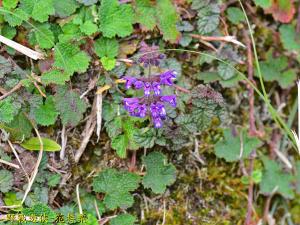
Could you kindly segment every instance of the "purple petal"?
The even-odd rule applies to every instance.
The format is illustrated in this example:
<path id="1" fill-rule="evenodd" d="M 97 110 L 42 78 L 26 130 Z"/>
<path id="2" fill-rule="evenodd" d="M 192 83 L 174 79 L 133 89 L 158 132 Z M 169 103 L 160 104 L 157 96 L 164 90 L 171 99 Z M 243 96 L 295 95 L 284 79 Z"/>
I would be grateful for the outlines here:
<path id="1" fill-rule="evenodd" d="M 153 82 L 152 87 L 154 92 L 154 96 L 155 95 L 157 96 L 161 94 L 161 90 L 160 83 L 156 82 Z"/>
<path id="2" fill-rule="evenodd" d="M 144 95 L 146 96 L 150 96 L 151 86 L 152 85 L 148 82 L 147 81 L 144 85 Z"/>
<path id="3" fill-rule="evenodd" d="M 177 78 L 176 77 L 176 73 L 177 75 L 176 71 L 172 70 L 168 71 L 167 71 L 161 74 L 160 77 L 160 83 L 165 85 L 172 86 L 173 84 L 173 79 Z"/>
<path id="4" fill-rule="evenodd" d="M 176 107 L 176 96 L 175 95 L 171 95 L 169 96 L 162 96 L 160 99 L 161 101 L 169 103 L 171 106 Z"/>
<path id="5" fill-rule="evenodd" d="M 144 83 L 142 81 L 136 80 L 138 81 L 135 81 L 134 85 L 135 89 L 140 89 L 144 87 Z"/>
<path id="6" fill-rule="evenodd" d="M 136 82 L 136 78 L 127 76 L 123 77 L 125 78 L 122 78 L 126 80 L 125 87 L 126 89 L 130 89 L 135 82 Z"/>
<path id="7" fill-rule="evenodd" d="M 153 118 L 154 127 L 157 128 L 161 128 L 162 126 L 162 121 L 160 117 L 155 117 L 157 118 Z"/>

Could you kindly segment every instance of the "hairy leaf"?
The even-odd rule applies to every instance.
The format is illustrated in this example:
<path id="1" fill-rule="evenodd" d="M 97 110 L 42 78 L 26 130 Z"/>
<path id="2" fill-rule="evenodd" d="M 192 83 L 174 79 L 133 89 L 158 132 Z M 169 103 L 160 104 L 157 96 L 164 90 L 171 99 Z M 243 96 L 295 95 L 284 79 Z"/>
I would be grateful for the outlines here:
<path id="1" fill-rule="evenodd" d="M 20 0 L 20 9 L 24 10 L 24 11 L 34 19 L 40 22 L 44 22 L 48 20 L 49 15 L 53 15 L 55 12 L 55 10 L 53 6 L 53 1 L 51 0 Z"/>
<path id="2" fill-rule="evenodd" d="M 37 108 L 35 108 L 33 113 L 35 117 L 36 122 L 41 125 L 46 126 L 53 125 L 57 119 L 58 113 L 55 107 L 54 101 L 52 96 L 51 96 L 46 99 L 45 103 L 41 105 Z"/>
<path id="3" fill-rule="evenodd" d="M 5 99 L 0 101 L 0 123 L 8 123 L 12 121 L 14 117 L 18 112 L 18 107 L 15 105 L 13 103 L 11 99 Z"/>
<path id="4" fill-rule="evenodd" d="M 96 54 L 100 57 L 108 56 L 106 57 L 112 58 L 116 57 L 118 55 L 119 47 L 118 41 L 114 38 L 108 39 L 110 38 L 101 37 L 94 42 L 94 46 Z"/>
<path id="5" fill-rule="evenodd" d="M 114 169 L 107 169 L 99 173 L 98 176 L 94 178 L 93 183 L 93 190 L 96 192 L 105 193 L 104 202 L 107 208 L 113 210 L 119 207 L 125 209 L 129 207 L 133 204 L 133 198 L 129 192 L 136 190 L 138 186 L 140 179 L 138 175 L 131 173 L 123 171 L 118 171 Z"/>
<path id="6" fill-rule="evenodd" d="M 137 0 L 136 3 L 135 14 L 135 18 L 136 22 L 140 23 L 142 26 L 148 30 L 152 30 L 155 27 L 156 23 L 156 12 L 154 7 L 151 3 L 150 0 Z"/>
<path id="7" fill-rule="evenodd" d="M 129 214 L 122 214 L 110 220 L 110 225 L 121 225 L 119 224 L 126 225 L 134 225 L 136 220 L 136 217 L 133 216 Z"/>
<path id="8" fill-rule="evenodd" d="M 74 13 L 79 6 L 79 4 L 75 1 L 77 0 L 53 0 L 53 1 L 55 12 L 56 15 L 62 18 L 69 16 Z"/>
<path id="9" fill-rule="evenodd" d="M 145 188 L 151 188 L 152 191 L 157 194 L 163 193 L 166 189 L 166 187 L 174 183 L 176 178 L 176 170 L 174 166 L 174 165 L 166 163 L 167 159 L 166 156 L 158 152 L 152 152 L 147 155 L 147 156 L 143 158 L 144 163 L 146 167 L 146 173 L 144 177 L 142 182 Z"/>
<path id="10" fill-rule="evenodd" d="M 80 121 L 83 117 L 83 113 L 84 113 L 87 107 L 85 102 L 82 100 L 77 92 L 71 90 L 69 91 L 65 89 L 67 88 L 59 88 L 57 93 L 56 93 L 54 101 L 55 101 L 55 106 L 58 111 L 59 111 L 62 121 L 63 124 L 66 125 L 76 126 Z"/>
<path id="11" fill-rule="evenodd" d="M 132 33 L 133 29 L 132 25 L 134 21 L 134 16 L 133 11 L 130 5 L 128 4 L 121 4 L 116 0 L 102 0 L 101 5 L 99 11 L 100 26 L 100 30 L 103 34 L 106 37 L 111 38 L 117 35 L 121 37 L 124 37 Z"/>
<path id="12" fill-rule="evenodd" d="M 69 81 L 71 75 L 66 72 L 63 72 L 57 69 L 54 69 L 47 71 L 41 75 L 41 81 L 46 85 L 51 84 L 55 84 L 64 85 L 66 81 Z"/>
<path id="13" fill-rule="evenodd" d="M 0 169 L 0 192 L 6 193 L 7 192 L 11 190 L 13 183 L 13 175 L 10 171 L 2 169 L 1 171 Z"/>

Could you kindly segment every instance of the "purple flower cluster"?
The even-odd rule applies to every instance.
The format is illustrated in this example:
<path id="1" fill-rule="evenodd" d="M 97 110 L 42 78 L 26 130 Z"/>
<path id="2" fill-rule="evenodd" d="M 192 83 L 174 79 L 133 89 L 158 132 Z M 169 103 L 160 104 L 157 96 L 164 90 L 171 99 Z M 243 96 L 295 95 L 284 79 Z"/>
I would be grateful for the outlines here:
<path id="1" fill-rule="evenodd" d="M 174 95 L 170 95 L 168 96 L 154 96 L 151 98 L 144 97 L 140 98 L 124 98 L 123 101 L 125 110 L 128 111 L 131 116 L 133 116 L 143 118 L 150 114 L 153 121 L 155 129 L 156 128 L 161 128 L 163 124 L 162 121 L 166 119 L 166 111 L 164 103 L 169 103 L 172 107 L 176 107 L 176 96 Z"/>
<path id="2" fill-rule="evenodd" d="M 165 55 L 160 53 L 159 52 L 159 47 L 154 45 L 150 46 L 148 46 L 145 42 L 141 42 L 141 46 L 139 52 L 141 55 L 138 61 L 138 62 L 143 64 L 145 68 L 151 65 L 155 66 L 159 66 L 161 60 L 165 58 Z"/>
<path id="3" fill-rule="evenodd" d="M 173 107 L 176 107 L 176 95 L 161 96 L 161 85 L 171 86 L 173 85 L 173 81 L 176 77 L 176 71 L 168 71 L 158 75 L 152 76 L 148 78 L 141 77 L 143 78 L 127 77 L 129 76 L 124 77 L 124 80 L 126 80 L 125 87 L 127 89 L 133 88 L 134 89 L 144 89 L 144 96 L 140 98 L 124 98 L 123 102 L 125 110 L 132 116 L 143 118 L 147 116 L 147 115 L 151 115 L 152 120 L 156 129 L 162 127 L 162 121 L 166 119 L 166 114 L 165 103 L 167 103 Z M 153 95 L 150 94 L 153 92 Z"/>
<path id="4" fill-rule="evenodd" d="M 126 76 L 122 79 L 126 80 L 125 87 L 127 89 L 133 88 L 136 89 L 141 89 L 143 88 L 145 97 L 146 96 L 150 96 L 151 92 L 153 92 L 155 96 L 159 96 L 161 93 L 161 85 L 173 86 L 173 81 L 176 77 L 177 72 L 172 70 L 163 73 L 159 75 L 153 76 L 149 78 L 138 78 Z"/>

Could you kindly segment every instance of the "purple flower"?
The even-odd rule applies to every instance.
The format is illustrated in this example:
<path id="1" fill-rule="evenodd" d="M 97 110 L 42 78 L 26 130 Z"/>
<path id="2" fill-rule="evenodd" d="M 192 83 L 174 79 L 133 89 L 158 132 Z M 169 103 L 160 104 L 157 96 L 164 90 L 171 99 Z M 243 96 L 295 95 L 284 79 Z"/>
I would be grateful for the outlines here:
<path id="1" fill-rule="evenodd" d="M 173 79 L 175 79 L 177 74 L 177 72 L 173 70 L 172 70 L 165 72 L 160 75 L 160 84 L 165 85 L 172 86 L 173 84 Z"/>
<path id="2" fill-rule="evenodd" d="M 124 105 L 124 107 L 126 111 L 128 111 L 131 116 L 140 117 L 142 118 L 146 116 L 147 110 L 147 108 L 145 104 L 141 104 L 139 98 L 125 98 L 123 99 Z"/>
<path id="3" fill-rule="evenodd" d="M 150 96 L 151 87 L 151 83 L 147 82 L 145 82 L 144 85 L 144 95 L 146 96 Z"/>
<path id="4" fill-rule="evenodd" d="M 144 87 L 144 83 L 142 81 L 136 80 L 138 81 L 135 81 L 134 85 L 135 89 L 140 89 Z"/>
<path id="5" fill-rule="evenodd" d="M 143 63 L 144 67 L 148 67 L 150 65 L 159 66 L 161 60 L 165 58 L 165 55 L 160 53 L 159 52 L 159 47 L 154 45 L 150 46 L 145 43 L 146 42 L 141 42 L 140 47 L 141 45 L 139 52 L 141 55 L 138 60 L 139 63 Z"/>
<path id="6" fill-rule="evenodd" d="M 125 87 L 126 89 L 130 89 L 132 86 L 133 85 L 135 84 L 136 80 L 136 78 L 127 76 L 123 77 L 125 78 L 122 78 L 126 80 Z"/>
<path id="7" fill-rule="evenodd" d="M 171 106 L 176 107 L 176 96 L 174 95 L 170 95 L 168 96 L 162 96 L 160 99 L 161 101 L 169 103 Z"/>
<path id="8" fill-rule="evenodd" d="M 163 124 L 162 125 L 162 121 L 160 117 L 155 117 L 157 118 L 153 118 L 154 127 L 157 128 L 161 128 Z"/>
<path id="9" fill-rule="evenodd" d="M 154 95 L 159 96 L 161 93 L 161 88 L 160 83 L 156 82 L 153 82 L 152 84 L 152 88 L 154 92 Z"/>

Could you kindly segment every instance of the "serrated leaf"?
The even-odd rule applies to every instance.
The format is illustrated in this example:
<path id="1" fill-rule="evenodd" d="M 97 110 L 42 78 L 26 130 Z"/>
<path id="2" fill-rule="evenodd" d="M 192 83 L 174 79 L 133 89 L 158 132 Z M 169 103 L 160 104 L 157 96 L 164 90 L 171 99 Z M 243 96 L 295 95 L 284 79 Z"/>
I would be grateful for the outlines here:
<path id="1" fill-rule="evenodd" d="M 63 72 L 57 69 L 51 69 L 53 70 L 46 71 L 46 72 L 42 74 L 41 79 L 42 83 L 44 83 L 46 85 L 51 84 L 55 84 L 64 85 L 65 83 L 66 82 L 70 80 L 71 75 L 66 72 Z"/>
<path id="2" fill-rule="evenodd" d="M 167 159 L 166 156 L 158 152 L 154 152 L 150 153 L 145 157 L 143 159 L 146 169 L 146 173 L 144 177 L 142 182 L 145 188 L 151 188 L 151 189 L 154 193 L 159 194 L 163 193 L 166 189 L 166 187 L 174 183 L 176 178 L 176 169 L 174 165 L 166 163 Z"/>
<path id="3" fill-rule="evenodd" d="M 3 0 L 2 3 L 3 7 L 6 9 L 12 9 L 16 8 L 17 4 L 18 4 L 19 0 Z"/>
<path id="4" fill-rule="evenodd" d="M 280 32 L 281 42 L 282 42 L 285 49 L 289 51 L 300 51 L 300 42 L 299 35 L 296 33 L 295 28 L 293 25 L 289 24 L 290 25 L 284 25 L 280 26 L 279 30 Z"/>
<path id="5" fill-rule="evenodd" d="M 249 137 L 246 132 L 247 131 L 242 131 L 241 135 L 233 136 L 232 131 L 229 129 L 225 129 L 224 132 L 224 139 L 218 142 L 215 146 L 215 152 L 216 156 L 220 158 L 224 158 L 227 162 L 231 162 L 238 161 L 238 160 L 248 158 L 253 149 L 255 149 L 261 145 L 261 141 L 257 138 L 253 137 Z M 240 143 L 242 142 L 243 144 Z"/>
<path id="6" fill-rule="evenodd" d="M 134 225 L 136 220 L 136 217 L 133 216 L 129 214 L 121 214 L 116 217 L 111 219 L 110 221 L 110 225 L 121 225 L 119 224 L 126 225 Z"/>
<path id="7" fill-rule="evenodd" d="M 170 0 L 161 0 L 157 2 L 156 13 L 157 11 L 157 17 L 159 22 L 158 24 L 159 28 L 163 34 L 163 39 L 167 41 L 169 41 L 173 43 L 177 41 L 179 39 L 180 35 L 180 34 L 177 29 L 176 24 L 178 21 L 179 17 L 174 6 Z"/>
<path id="8" fill-rule="evenodd" d="M 134 21 L 134 16 L 132 8 L 129 4 L 121 4 L 116 0 L 102 0 L 101 5 L 99 9 L 100 31 L 102 32 L 105 37 L 111 38 L 117 35 L 121 37 L 124 37 L 129 35 L 133 32 L 133 28 L 132 25 Z"/>
<path id="9" fill-rule="evenodd" d="M 41 147 L 39 138 L 35 137 L 33 137 L 28 140 L 22 143 L 21 144 L 22 147 L 28 150 L 37 151 L 39 151 Z M 46 151 L 52 152 L 55 151 L 59 151 L 61 148 L 61 146 L 54 141 L 50 139 L 46 138 L 41 138 L 43 145 L 43 150 Z"/>
<path id="10" fill-rule="evenodd" d="M 25 208 L 22 210 L 22 214 L 26 216 L 30 216 L 33 215 L 37 217 L 43 217 L 47 216 L 47 220 L 41 224 L 46 225 L 54 224 L 54 222 L 57 217 L 57 215 L 51 208 L 44 204 L 39 203 L 29 208 Z M 31 225 L 37 224 L 34 222 L 26 222 L 26 224 Z"/>
<path id="11" fill-rule="evenodd" d="M 105 56 L 100 59 L 100 60 L 105 70 L 109 71 L 113 69 L 114 69 L 114 68 L 116 64 L 116 59 L 112 58 L 110 58 Z"/>
<path id="12" fill-rule="evenodd" d="M 97 25 L 92 22 L 93 21 L 87 20 L 89 21 L 85 21 L 82 25 L 81 23 L 80 28 L 81 32 L 82 32 L 87 35 L 91 35 L 97 32 L 98 28 Z"/>
<path id="13" fill-rule="evenodd" d="M 34 19 L 40 22 L 44 22 L 48 20 L 49 16 L 49 15 L 53 15 L 55 12 L 55 10 L 53 6 L 53 1 L 51 0 L 20 0 L 20 9 L 24 10 L 24 11 Z"/>
<path id="14" fill-rule="evenodd" d="M 0 123 L 8 123 L 12 121 L 14 117 L 18 112 L 18 108 L 13 104 L 12 100 L 8 99 L 5 99 L 0 101 Z"/>
<path id="15" fill-rule="evenodd" d="M 21 25 L 23 21 L 24 21 L 28 20 L 29 16 L 26 12 L 19 8 L 16 9 L 12 10 L 11 9 L 11 13 L 5 13 L 4 16 L 5 20 L 9 23 L 9 25 L 14 27 L 17 26 Z"/>
<path id="16" fill-rule="evenodd" d="M 60 17 L 63 18 L 69 16 L 74 13 L 79 6 L 79 4 L 75 1 L 77 0 L 53 0 L 53 5 L 55 10 L 55 14 Z"/>
<path id="17" fill-rule="evenodd" d="M 297 75 L 295 71 L 291 69 L 287 70 L 286 69 L 288 66 L 288 61 L 287 57 L 283 56 L 274 59 L 271 53 L 269 53 L 267 60 L 260 63 L 261 67 L 261 72 L 265 81 L 277 81 L 282 88 L 286 88 L 294 84 L 294 82 L 297 78 Z"/>
<path id="18" fill-rule="evenodd" d="M 41 105 L 37 108 L 35 108 L 33 114 L 34 112 L 35 119 L 38 124 L 45 126 L 53 125 L 57 119 L 58 113 L 55 107 L 54 101 L 52 96 L 51 96 L 46 99 L 45 103 Z"/>
<path id="19" fill-rule="evenodd" d="M 119 207 L 125 209 L 133 205 L 133 198 L 130 192 L 134 191 L 138 187 L 140 179 L 138 175 L 131 173 L 123 171 L 118 171 L 114 169 L 107 169 L 102 171 L 98 176 L 94 178 L 93 183 L 93 191 L 101 193 L 105 193 L 104 201 L 103 201 L 107 208 L 113 210 Z"/>
<path id="20" fill-rule="evenodd" d="M 156 12 L 154 7 L 151 3 L 150 0 L 138 0 L 136 1 L 135 16 L 135 20 L 148 30 L 152 30 L 155 27 L 156 23 Z"/>
<path id="21" fill-rule="evenodd" d="M 65 70 L 68 74 L 72 74 L 75 72 L 85 72 L 87 69 L 89 65 L 90 58 L 84 51 L 80 51 L 79 47 L 73 44 L 69 43 L 59 43 L 55 46 L 55 50 L 54 52 L 55 56 L 55 60 L 54 65 Z"/>
<path id="22" fill-rule="evenodd" d="M 2 27 L 1 31 L 1 35 L 2 35 L 7 38 L 9 39 L 13 39 L 15 36 L 17 32 L 15 27 L 12 27 L 7 24 L 6 24 Z M 1 72 L 0 75 L 1 77 Z"/>
<path id="23" fill-rule="evenodd" d="M 18 199 L 15 192 L 9 192 L 7 193 L 6 193 L 3 200 L 4 200 L 6 206 L 20 205 L 20 207 L 14 208 L 13 211 L 18 212 L 22 210 L 21 201 L 22 200 Z"/>
<path id="24" fill-rule="evenodd" d="M 38 29 L 35 30 L 35 29 L 31 32 L 34 34 L 37 44 L 41 47 L 39 48 L 45 49 L 49 49 L 53 47 L 54 45 L 54 37 L 53 33 L 50 28 L 50 25 L 48 24 L 41 24 L 34 26 Z"/>
<path id="25" fill-rule="evenodd" d="M 13 176 L 11 172 L 7 170 L 2 170 L 4 169 L 0 170 L 0 192 L 5 193 L 11 190 L 13 183 Z"/>
<path id="26" fill-rule="evenodd" d="M 232 67 L 224 63 L 220 63 L 217 69 L 218 69 L 219 76 L 224 80 L 228 80 L 232 78 L 236 75 L 236 71 L 235 71 L 234 67 Z"/>
<path id="27" fill-rule="evenodd" d="M 85 102 L 82 100 L 77 92 L 71 90 L 69 91 L 64 88 L 59 88 L 58 91 L 55 96 L 55 106 L 58 111 L 59 111 L 62 121 L 63 124 L 66 125 L 76 126 L 80 121 L 83 117 L 83 113 L 85 112 L 87 107 Z"/>
<path id="28" fill-rule="evenodd" d="M 276 161 L 268 159 L 265 155 L 262 159 L 264 164 L 265 169 L 264 169 L 261 183 L 260 184 L 260 192 L 266 195 L 270 195 L 274 193 L 279 193 L 285 197 L 288 198 L 292 198 L 294 197 L 294 193 L 291 187 L 291 182 L 293 178 L 294 177 L 290 174 L 283 172 L 281 167 L 280 166 Z"/>
<path id="29" fill-rule="evenodd" d="M 115 150 L 116 150 L 119 157 L 124 158 L 126 157 L 126 152 L 128 145 L 129 141 L 127 136 L 123 134 L 124 135 L 120 135 L 112 139 L 111 147 Z"/>
<path id="30" fill-rule="evenodd" d="M 110 38 L 101 37 L 94 42 L 94 48 L 96 53 L 100 58 L 106 56 L 110 58 L 113 58 L 117 56 L 118 55 L 119 47 L 118 41 L 114 38 L 108 39 Z"/>
<path id="31" fill-rule="evenodd" d="M 59 184 L 59 183 L 61 179 L 61 175 L 59 174 L 55 174 L 51 175 L 48 179 L 47 177 L 48 182 L 48 186 L 53 187 L 54 187 Z"/>
<path id="32" fill-rule="evenodd" d="M 13 68 L 13 66 L 11 62 L 4 57 L 2 56 L 0 56 L 0 78 L 3 78 L 5 74 L 7 74 L 11 72 L 12 72 Z"/>

